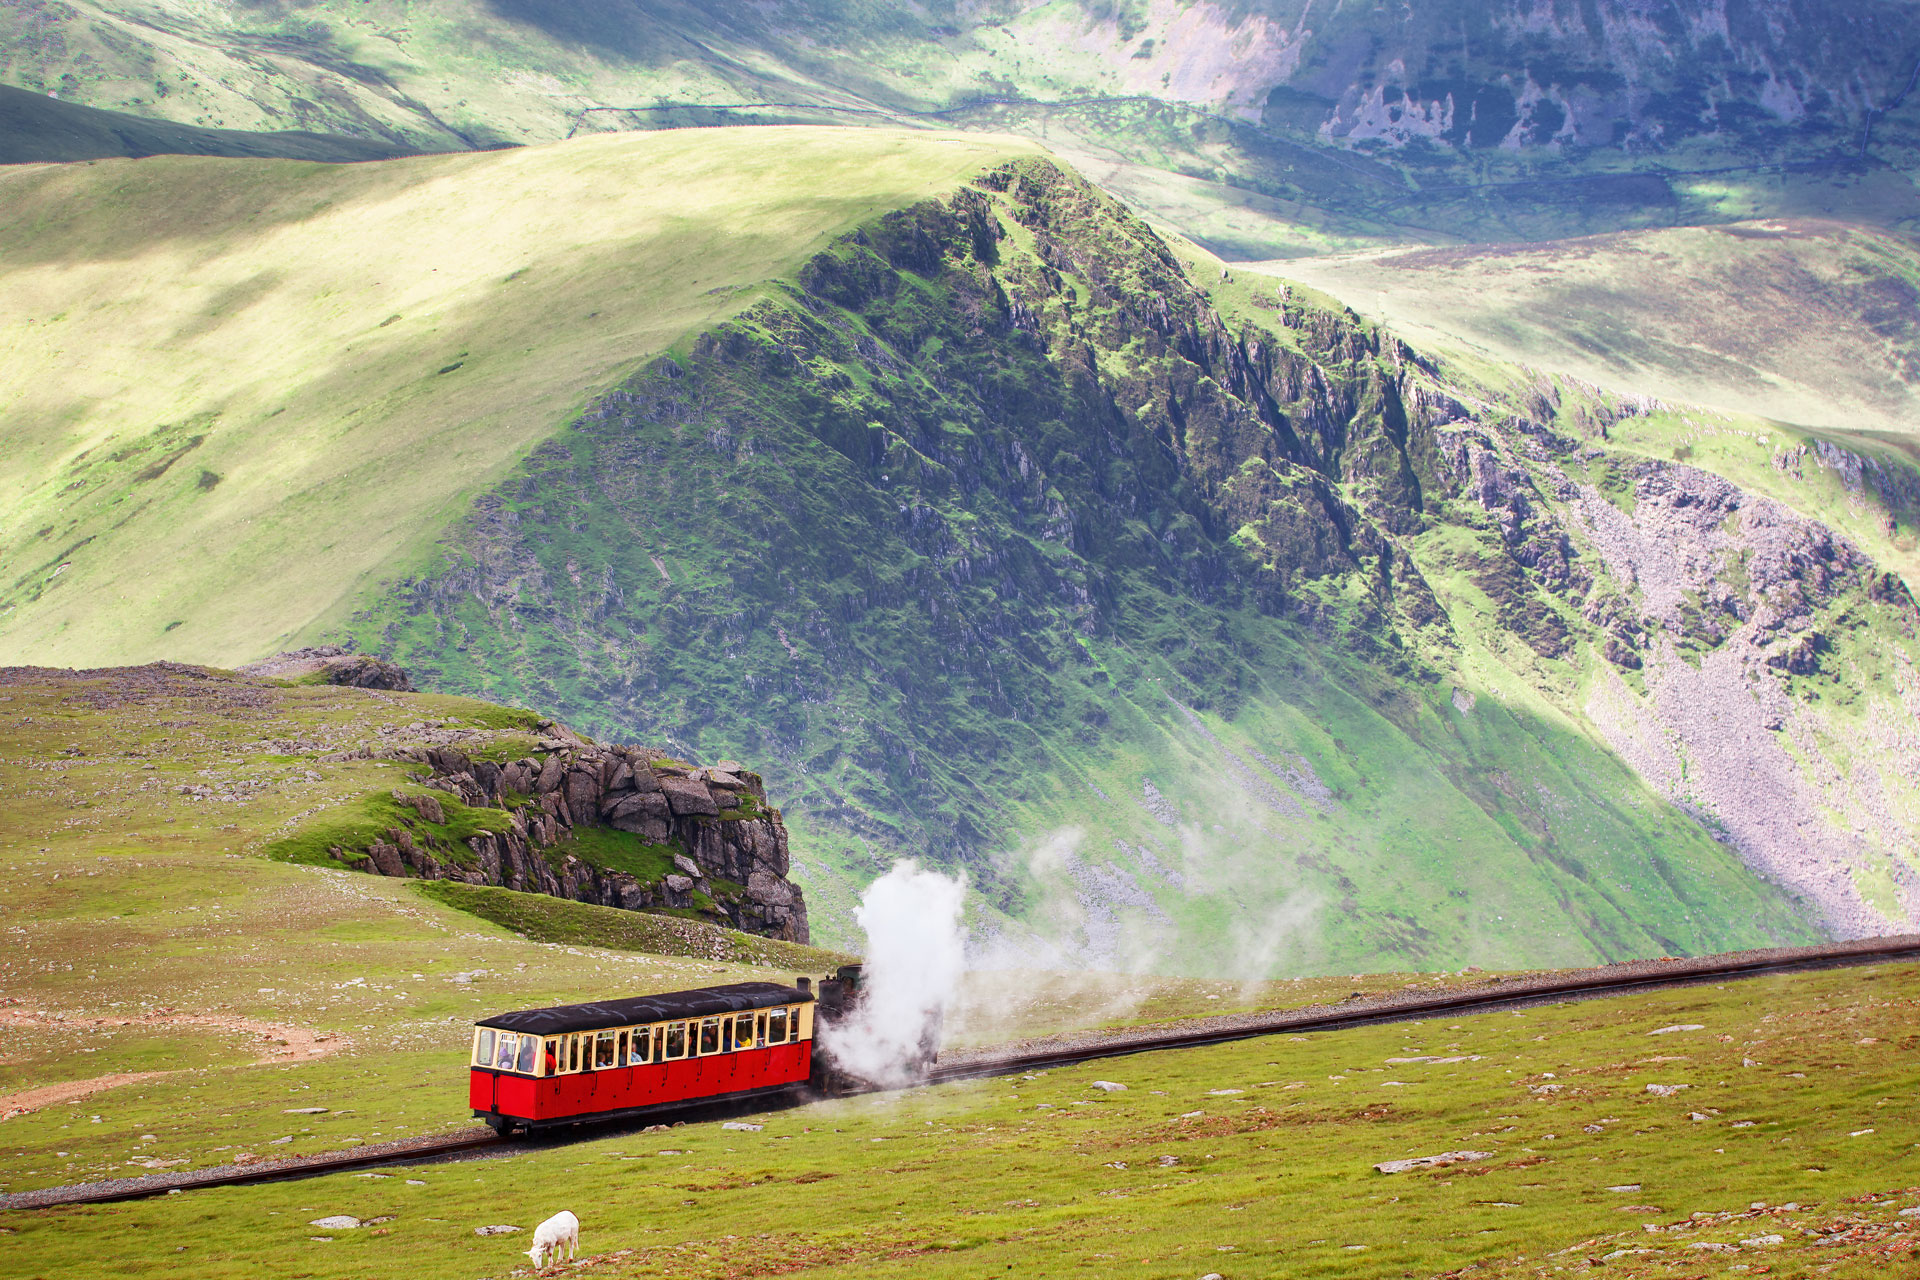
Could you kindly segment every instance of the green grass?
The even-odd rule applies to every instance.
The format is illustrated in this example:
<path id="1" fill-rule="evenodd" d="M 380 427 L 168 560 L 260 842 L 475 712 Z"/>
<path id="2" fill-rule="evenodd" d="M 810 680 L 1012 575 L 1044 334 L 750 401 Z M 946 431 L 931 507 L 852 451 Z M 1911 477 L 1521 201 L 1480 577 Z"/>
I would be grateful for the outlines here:
<path id="1" fill-rule="evenodd" d="M 562 1205 L 579 1215 L 588 1269 L 612 1277 L 1055 1275 L 1092 1267 L 1119 1277 L 1185 1275 L 1344 1277 L 1549 1274 L 1627 1248 L 1601 1272 L 1636 1277 L 1717 1274 L 1736 1264 L 1787 1276 L 1870 1277 L 1911 1262 L 1920 1234 L 1895 1212 L 1916 1203 L 1912 1159 L 1920 1127 L 1906 1107 L 1905 1020 L 1920 974 L 1908 966 L 1812 975 L 1130 1058 L 1012 1078 L 827 1103 L 765 1115 L 759 1133 L 692 1124 L 667 1135 L 630 1134 L 478 1164 L 438 1165 L 9 1217 L 35 1274 L 129 1275 L 180 1264 L 179 1244 L 198 1275 L 395 1272 L 446 1278 L 509 1270 L 532 1225 Z M 414 1060 L 398 1070 L 383 1108 L 309 1118 L 278 1116 L 280 1108 L 330 1100 L 358 1073 L 348 1068 L 206 1079 L 193 1102 L 230 1109 L 233 1134 L 293 1130 L 314 1146 L 429 1124 L 451 1075 Z M 96 1147 L 146 1121 L 154 1098 L 64 1131 L 33 1117 L 14 1139 L 33 1168 L 53 1141 Z M 1381 1176 L 1374 1163 L 1467 1148 L 1491 1158 L 1435 1171 Z M 360 1230 L 316 1230 L 310 1220 L 337 1213 L 392 1221 Z M 1881 1238 L 1814 1236 L 1852 1219 L 1877 1224 Z M 519 1237 L 476 1238 L 476 1226 L 518 1224 Z M 1389 1062 L 1419 1055 L 1467 1059 L 1435 1064 Z M 1123 1094 L 1092 1090 L 1095 1078 L 1127 1084 Z M 1705 1028 L 1650 1038 L 1650 1031 L 1683 1023 Z M 1673 1097 L 1648 1094 L 1647 1084 L 1687 1086 Z M 1733 1245 L 1732 1255 L 1687 1248 L 1701 1242 Z"/>
<path id="2" fill-rule="evenodd" d="M 663 955 L 680 955 L 823 973 L 853 960 L 849 955 L 754 936 L 720 928 L 701 920 L 662 918 L 666 913 L 633 912 L 500 888 L 447 881 L 414 881 L 413 889 L 427 899 L 481 918 L 532 941 Z"/>
<path id="3" fill-rule="evenodd" d="M 416 809 L 393 800 L 391 792 L 364 796 L 303 821 L 292 833 L 268 843 L 264 855 L 279 861 L 321 866 L 357 865 L 365 860 L 365 847 L 395 828 L 412 828 L 417 840 L 425 836 L 435 856 L 460 866 L 471 865 L 473 856 L 466 842 L 478 834 L 503 834 L 511 829 L 510 815 L 504 810 L 471 808 L 447 793 L 409 785 L 401 794 L 429 795 L 439 803 L 447 821 L 437 824 L 421 816 Z M 336 848 L 343 850 L 338 858 L 331 851 Z"/>
<path id="4" fill-rule="evenodd" d="M 0 653 L 8 659 L 84 666 L 169 655 L 230 665 L 264 655 L 341 616 L 354 595 L 410 569 L 475 493 L 496 481 L 575 409 L 650 355 L 741 307 L 839 231 L 905 201 L 942 192 L 1023 144 L 855 130 L 719 131 L 583 139 L 566 145 L 345 166 L 172 157 L 0 170 L 0 426 L 13 446 L 0 466 Z"/>

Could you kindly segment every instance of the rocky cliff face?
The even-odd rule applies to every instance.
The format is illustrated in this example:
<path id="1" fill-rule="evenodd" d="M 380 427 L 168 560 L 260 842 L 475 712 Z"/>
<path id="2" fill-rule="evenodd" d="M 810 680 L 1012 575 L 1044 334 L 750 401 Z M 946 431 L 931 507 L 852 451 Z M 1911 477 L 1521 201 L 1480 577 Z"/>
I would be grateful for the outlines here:
<path id="1" fill-rule="evenodd" d="M 407 749 L 431 769 L 416 780 L 458 798 L 467 809 L 499 811 L 507 820 L 467 837 L 461 850 L 421 833 L 408 816 L 357 850 L 338 848 L 335 856 L 366 854 L 356 865 L 385 875 L 448 879 L 536 892 L 630 910 L 696 911 L 711 920 L 757 935 L 803 943 L 810 939 L 803 891 L 789 881 L 789 839 L 778 810 L 767 807 L 763 780 L 730 761 L 704 769 L 641 748 L 592 746 L 554 724 L 553 736 L 540 739 L 541 754 L 501 764 L 471 758 L 453 745 Z M 614 865 L 600 865 L 574 851 L 597 826 L 637 835 L 657 858 L 657 876 Z M 431 795 L 395 791 L 393 801 L 437 828 L 447 823 L 446 807 Z"/>
<path id="2" fill-rule="evenodd" d="M 889 215 L 819 255 L 790 287 L 636 375 L 545 446 L 449 540 L 446 562 L 369 612 L 356 633 L 446 688 L 509 691 L 613 732 L 779 760 L 784 800 L 853 876 L 900 851 L 967 865 L 990 900 L 1016 916 L 1033 909 L 1025 870 L 999 855 L 1030 812 L 1112 833 L 1115 855 L 1075 853 L 1075 883 L 1116 886 L 1084 912 L 1133 912 L 1149 935 L 1230 882 L 1209 840 L 1265 853 L 1233 876 L 1269 875 L 1282 899 L 1342 903 L 1353 949 L 1387 945 L 1404 958 L 1463 954 L 1450 902 L 1510 888 L 1464 882 L 1518 854 L 1509 874 L 1553 897 L 1532 937 L 1579 936 L 1602 955 L 1732 945 L 1731 917 L 1798 898 L 1836 930 L 1856 933 L 1910 913 L 1909 820 L 1896 802 L 1871 810 L 1869 839 L 1845 839 L 1805 779 L 1857 772 L 1834 695 L 1805 683 L 1813 654 L 1879 723 L 1911 723 L 1911 604 L 1858 547 L 1788 510 L 1700 472 L 1618 452 L 1607 428 L 1648 408 L 1565 382 L 1465 380 L 1305 289 L 1199 277 L 1158 237 L 1076 177 L 1038 160 L 995 171 L 952 200 Z M 1691 685 L 1720 649 L 1748 701 L 1784 698 L 1820 743 L 1764 817 L 1734 818 L 1747 792 L 1707 781 L 1715 732 L 1684 710 L 1727 695 Z M 1439 793 L 1467 801 L 1475 850 L 1426 848 L 1420 828 Z M 1671 823 L 1594 742 L 1605 740 L 1697 821 Z M 1294 775 L 1327 779 L 1313 811 L 1276 802 Z M 1874 749 L 1875 788 L 1899 792 L 1899 756 Z M 1685 755 L 1680 787 L 1641 739 Z M 1412 865 L 1435 868 L 1426 888 L 1389 889 Z"/>

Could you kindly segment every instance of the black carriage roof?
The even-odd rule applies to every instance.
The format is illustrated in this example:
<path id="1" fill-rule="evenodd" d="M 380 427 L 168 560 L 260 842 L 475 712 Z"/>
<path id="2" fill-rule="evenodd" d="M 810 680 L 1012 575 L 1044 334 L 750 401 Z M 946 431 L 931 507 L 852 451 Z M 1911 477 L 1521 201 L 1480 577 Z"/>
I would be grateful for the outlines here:
<path id="1" fill-rule="evenodd" d="M 477 1026 L 542 1036 L 705 1016 L 814 1001 L 812 993 L 774 983 L 752 982 L 589 1003 L 504 1013 L 478 1022 Z"/>

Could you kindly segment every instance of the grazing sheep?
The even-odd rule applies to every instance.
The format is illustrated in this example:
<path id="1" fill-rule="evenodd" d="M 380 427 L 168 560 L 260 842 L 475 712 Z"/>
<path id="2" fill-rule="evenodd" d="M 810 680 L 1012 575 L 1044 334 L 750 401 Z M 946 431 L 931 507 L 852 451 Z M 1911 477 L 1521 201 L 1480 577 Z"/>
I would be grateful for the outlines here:
<path id="1" fill-rule="evenodd" d="M 563 1245 L 567 1250 L 568 1261 L 573 1260 L 577 1253 L 579 1234 L 579 1219 L 569 1211 L 562 1211 L 537 1226 L 532 1246 L 527 1252 L 537 1270 L 542 1269 L 550 1258 L 556 1257 Z"/>

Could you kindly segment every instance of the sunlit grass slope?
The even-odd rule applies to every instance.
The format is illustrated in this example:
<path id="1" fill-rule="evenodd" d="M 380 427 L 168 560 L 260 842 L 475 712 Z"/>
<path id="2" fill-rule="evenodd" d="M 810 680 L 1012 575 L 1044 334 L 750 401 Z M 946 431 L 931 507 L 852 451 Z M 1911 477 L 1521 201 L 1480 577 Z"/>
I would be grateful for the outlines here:
<path id="1" fill-rule="evenodd" d="M 1711 227 L 1671 228 L 1539 243 L 1387 251 L 1289 260 L 1259 267 L 1328 290 L 1362 313 L 1388 323 L 1427 350 L 1463 349 L 1577 377 L 1625 393 L 1718 407 L 1816 427 L 1914 432 L 1920 418 L 1920 257 L 1911 241 L 1859 227 L 1817 220 L 1776 219 Z"/>
<path id="2" fill-rule="evenodd" d="M 743 129 L 597 137 L 543 147 L 345 166 L 172 157 L 0 171 L 0 658 L 87 665 L 167 653 L 215 662 L 244 661 L 308 631 L 429 539 L 586 399 L 671 342 L 752 300 L 759 282 L 786 273 L 833 235 L 882 210 L 946 190 L 1022 143 L 857 130 Z"/>

